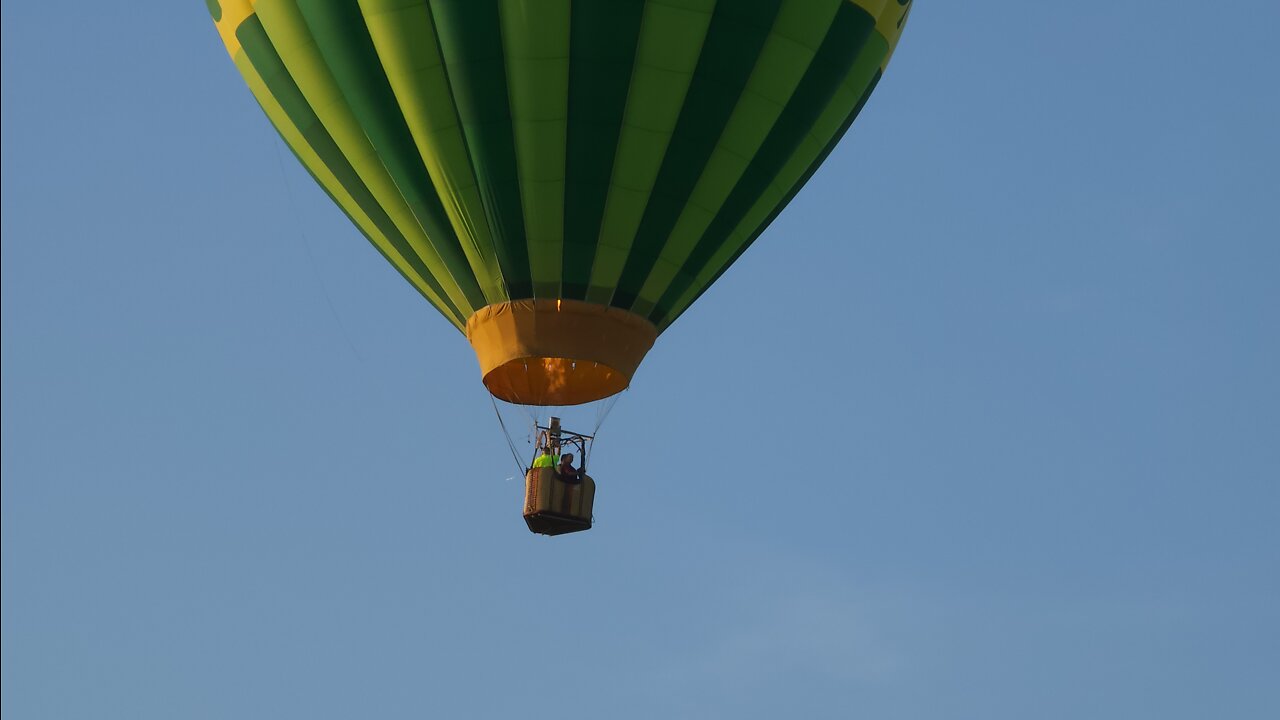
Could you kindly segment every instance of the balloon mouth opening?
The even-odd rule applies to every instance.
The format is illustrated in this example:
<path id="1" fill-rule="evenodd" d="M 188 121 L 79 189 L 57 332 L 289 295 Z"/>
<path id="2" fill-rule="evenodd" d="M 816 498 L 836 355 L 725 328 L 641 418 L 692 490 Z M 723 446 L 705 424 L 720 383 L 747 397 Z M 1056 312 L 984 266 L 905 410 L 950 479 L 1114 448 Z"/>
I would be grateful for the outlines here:
<path id="1" fill-rule="evenodd" d="M 608 397 L 628 388 L 633 374 L 657 337 L 656 327 L 645 318 L 630 311 L 568 299 L 525 299 L 491 304 L 475 312 L 467 321 L 467 336 L 475 350 L 485 386 L 493 396 L 511 403 L 531 405 L 579 405 Z"/>
<path id="2" fill-rule="evenodd" d="M 497 398 L 515 404 L 550 406 L 580 405 L 609 397 L 626 389 L 629 383 L 629 377 L 611 367 L 594 361 L 552 357 L 528 357 L 511 360 L 493 369 L 484 375 L 483 382 L 491 394 Z"/>

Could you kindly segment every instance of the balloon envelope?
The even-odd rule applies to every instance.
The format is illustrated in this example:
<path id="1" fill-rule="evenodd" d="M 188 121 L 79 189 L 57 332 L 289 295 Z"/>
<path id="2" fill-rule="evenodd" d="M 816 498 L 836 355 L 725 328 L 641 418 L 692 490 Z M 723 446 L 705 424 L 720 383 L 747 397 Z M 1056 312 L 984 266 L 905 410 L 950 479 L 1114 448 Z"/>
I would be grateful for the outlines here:
<path id="1" fill-rule="evenodd" d="M 449 322 L 466 333 L 477 353 L 486 387 L 504 400 L 533 404 L 577 404 L 623 390 L 653 341 L 747 248 L 801 187 L 849 127 L 881 77 L 911 7 L 906 0 L 207 0 L 222 40 L 254 95 L 291 150 L 364 235 Z"/>

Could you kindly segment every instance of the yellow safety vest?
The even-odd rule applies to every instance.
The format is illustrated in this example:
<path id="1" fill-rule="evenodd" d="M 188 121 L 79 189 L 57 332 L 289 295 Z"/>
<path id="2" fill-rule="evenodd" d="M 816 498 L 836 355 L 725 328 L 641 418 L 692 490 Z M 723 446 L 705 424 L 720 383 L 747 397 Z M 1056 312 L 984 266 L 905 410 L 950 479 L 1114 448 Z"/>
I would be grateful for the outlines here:
<path id="1" fill-rule="evenodd" d="M 533 465 L 534 468 L 540 468 L 547 467 L 554 468 L 558 463 L 559 458 L 556 456 L 548 454 L 542 454 L 535 458 Z"/>

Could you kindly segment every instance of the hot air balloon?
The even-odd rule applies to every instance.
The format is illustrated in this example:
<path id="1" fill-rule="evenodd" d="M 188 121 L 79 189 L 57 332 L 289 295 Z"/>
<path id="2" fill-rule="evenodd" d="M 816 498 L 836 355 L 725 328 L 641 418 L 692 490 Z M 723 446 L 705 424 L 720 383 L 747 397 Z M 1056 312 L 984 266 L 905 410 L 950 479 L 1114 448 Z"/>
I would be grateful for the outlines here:
<path id="1" fill-rule="evenodd" d="M 880 79 L 911 9 L 909 0 L 206 0 L 222 41 L 257 100 L 289 148 L 374 247 L 473 345 L 487 391 L 505 402 L 543 406 L 578 405 L 622 392 L 653 343 L 753 242 L 800 189 L 848 129 Z"/>

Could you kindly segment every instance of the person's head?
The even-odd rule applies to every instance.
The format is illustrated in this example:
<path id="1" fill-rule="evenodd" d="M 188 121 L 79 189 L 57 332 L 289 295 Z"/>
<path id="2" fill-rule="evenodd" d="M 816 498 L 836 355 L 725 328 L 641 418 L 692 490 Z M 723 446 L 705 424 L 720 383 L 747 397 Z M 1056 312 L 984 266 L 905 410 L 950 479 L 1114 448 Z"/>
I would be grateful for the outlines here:
<path id="1" fill-rule="evenodd" d="M 566 454 L 562 456 L 562 463 L 572 463 L 574 459 L 574 454 Z"/>

